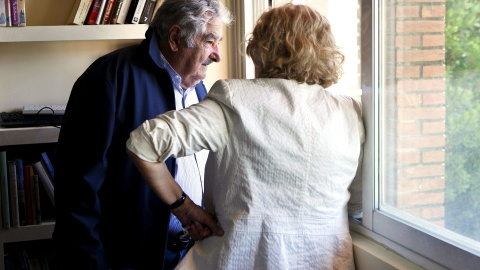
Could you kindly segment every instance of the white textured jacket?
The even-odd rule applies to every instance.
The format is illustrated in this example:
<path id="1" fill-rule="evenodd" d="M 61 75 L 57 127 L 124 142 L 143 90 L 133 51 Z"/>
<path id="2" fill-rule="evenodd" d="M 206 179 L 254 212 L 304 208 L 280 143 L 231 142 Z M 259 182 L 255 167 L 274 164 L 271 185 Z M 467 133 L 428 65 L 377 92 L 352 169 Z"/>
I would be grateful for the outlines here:
<path id="1" fill-rule="evenodd" d="M 332 94 L 318 85 L 311 86 L 284 79 L 257 79 L 253 80 L 223 80 L 215 83 L 203 102 L 180 111 L 172 111 L 146 122 L 131 134 L 127 147 L 143 159 L 149 161 L 163 161 L 168 157 L 190 155 L 202 149 L 212 150 L 206 167 L 204 204 L 206 211 L 216 214 L 225 233 L 222 237 L 213 236 L 196 243 L 176 268 L 183 269 L 354 269 L 351 238 L 349 233 L 347 217 L 347 203 L 351 198 L 349 189 L 358 188 L 361 184 L 356 175 L 361 162 L 364 133 L 360 103 L 351 97 Z M 352 196 L 354 206 L 361 204 L 361 196 Z"/>

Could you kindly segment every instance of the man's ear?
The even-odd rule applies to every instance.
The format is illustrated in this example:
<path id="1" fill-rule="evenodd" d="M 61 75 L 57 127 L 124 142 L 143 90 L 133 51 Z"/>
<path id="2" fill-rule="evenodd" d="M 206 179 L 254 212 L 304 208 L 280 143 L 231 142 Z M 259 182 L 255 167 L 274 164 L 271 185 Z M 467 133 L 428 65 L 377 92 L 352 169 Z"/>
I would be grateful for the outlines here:
<path id="1" fill-rule="evenodd" d="M 180 26 L 176 25 L 172 25 L 169 30 L 168 35 L 168 43 L 171 50 L 172 51 L 174 52 L 178 51 L 179 45 L 181 41 L 179 35 L 180 37 Z"/>

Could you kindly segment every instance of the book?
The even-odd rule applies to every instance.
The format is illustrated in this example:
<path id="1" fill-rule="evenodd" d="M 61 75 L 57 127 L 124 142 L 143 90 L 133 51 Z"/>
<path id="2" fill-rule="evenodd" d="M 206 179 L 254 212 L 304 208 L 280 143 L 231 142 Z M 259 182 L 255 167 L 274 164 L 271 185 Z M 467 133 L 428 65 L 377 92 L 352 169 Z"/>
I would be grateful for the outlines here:
<path id="1" fill-rule="evenodd" d="M 24 177 L 23 160 L 21 159 L 17 159 L 15 160 L 16 166 L 17 186 L 18 198 L 19 218 L 20 222 L 20 226 L 24 226 L 27 225 L 26 220 L 26 201 L 25 192 Z"/>
<path id="2" fill-rule="evenodd" d="M 5 230 L 10 228 L 10 218 L 9 203 L 8 180 L 6 151 L 1 151 L 0 154 L 0 191 L 2 214 L 2 226 Z"/>
<path id="3" fill-rule="evenodd" d="M 25 1 L 27 0 L 18 0 L 18 10 L 19 26 L 24 27 L 26 26 L 26 20 L 25 5 Z"/>
<path id="4" fill-rule="evenodd" d="M 105 10 L 106 2 L 107 4 L 108 0 L 102 0 L 102 2 L 99 10 L 98 13 L 95 23 L 97 25 L 101 24 L 101 23 Z"/>
<path id="5" fill-rule="evenodd" d="M 10 204 L 10 215 L 11 213 L 10 220 L 11 226 L 12 228 L 16 228 L 20 227 L 19 212 L 18 199 L 17 184 L 16 165 L 15 161 L 8 161 L 9 188 Z"/>
<path id="6" fill-rule="evenodd" d="M 7 27 L 12 26 L 11 8 L 11 0 L 5 0 L 5 15 L 6 25 Z"/>
<path id="7" fill-rule="evenodd" d="M 43 152 L 40 154 L 43 162 L 47 169 L 50 176 L 51 176 L 52 182 L 53 184 L 54 178 L 54 168 L 46 152 Z"/>
<path id="8" fill-rule="evenodd" d="M 104 14 L 102 19 L 101 24 L 110 24 L 110 20 L 112 16 L 112 12 L 116 1 L 114 0 L 107 0 L 107 1 Z"/>
<path id="9" fill-rule="evenodd" d="M 99 12 L 103 2 L 105 2 L 105 0 L 94 0 L 94 1 L 90 10 L 90 13 L 88 17 L 87 24 L 92 25 L 94 25 L 96 22 L 99 15 Z"/>
<path id="10" fill-rule="evenodd" d="M 10 0 L 11 10 L 11 20 L 12 26 L 17 27 L 19 26 L 18 9 L 18 0 Z"/>
<path id="11" fill-rule="evenodd" d="M 132 0 L 120 0 L 118 1 L 122 1 L 122 3 L 119 11 L 118 18 L 114 23 L 119 24 L 124 24 L 130 7 L 132 2 Z"/>
<path id="12" fill-rule="evenodd" d="M 131 22 L 133 24 L 138 24 L 140 20 L 141 14 L 142 16 L 143 9 L 146 3 L 146 0 L 139 0 L 136 6 Z"/>
<path id="13" fill-rule="evenodd" d="M 5 6 L 5 0 L 0 0 L 0 27 L 6 27 L 6 23 Z"/>
<path id="14" fill-rule="evenodd" d="M 137 3 L 138 5 L 139 0 L 131 0 L 131 2 L 129 8 L 127 12 L 127 16 L 126 16 L 124 24 L 125 23 L 131 23 L 132 19 L 136 9 Z"/>
<path id="15" fill-rule="evenodd" d="M 124 0 L 116 0 L 115 3 L 114 7 L 113 5 L 110 21 L 109 24 L 116 24 L 118 20 L 119 15 L 124 2 Z"/>
<path id="16" fill-rule="evenodd" d="M 154 6 L 154 11 L 152 17 L 152 21 L 155 16 L 157 11 L 164 1 L 165 0 L 157 0 L 155 7 Z"/>
<path id="17" fill-rule="evenodd" d="M 33 166 L 29 166 L 29 182 L 31 201 L 32 224 L 35 225 L 39 223 L 37 223 L 36 204 L 36 194 L 35 190 L 34 181 L 35 174 L 33 168 Z"/>
<path id="18" fill-rule="evenodd" d="M 40 188 L 39 177 L 38 175 L 34 175 L 33 182 L 34 186 L 35 200 L 35 211 L 36 217 L 35 215 L 36 224 L 41 224 L 42 220 L 41 208 L 40 199 Z"/>
<path id="19" fill-rule="evenodd" d="M 142 24 L 147 24 L 151 21 L 153 13 L 157 0 L 147 0 L 141 16 L 140 19 L 139 23 Z"/>
<path id="20" fill-rule="evenodd" d="M 68 25 L 83 25 L 87 17 L 87 15 L 90 9 L 93 2 L 93 0 L 76 0 L 72 8 L 66 23 Z"/>
<path id="21" fill-rule="evenodd" d="M 51 178 L 47 172 L 47 168 L 46 167 L 41 160 L 32 164 L 39 177 L 42 184 L 45 189 L 47 194 L 53 205 L 55 205 L 54 194 L 54 188 L 53 183 Z"/>
<path id="22" fill-rule="evenodd" d="M 31 167 L 30 165 L 26 165 L 25 167 L 24 165 L 24 185 L 25 189 L 26 207 L 26 225 L 31 225 L 33 224 L 32 207 L 31 195 L 30 180 L 30 175 Z"/>

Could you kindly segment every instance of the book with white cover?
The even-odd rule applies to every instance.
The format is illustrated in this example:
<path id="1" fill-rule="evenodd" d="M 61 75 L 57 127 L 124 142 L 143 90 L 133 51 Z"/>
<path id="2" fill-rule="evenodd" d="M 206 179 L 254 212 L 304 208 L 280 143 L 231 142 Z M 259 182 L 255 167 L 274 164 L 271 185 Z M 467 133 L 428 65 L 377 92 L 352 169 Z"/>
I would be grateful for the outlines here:
<path id="1" fill-rule="evenodd" d="M 131 24 L 138 24 L 140 20 L 144 7 L 146 3 L 146 0 L 139 0 L 134 13 Z"/>
<path id="2" fill-rule="evenodd" d="M 54 196 L 54 188 L 52 180 L 47 172 L 46 166 L 43 163 L 43 161 L 39 161 L 33 164 L 33 165 L 46 191 L 49 198 L 53 204 L 54 205 L 55 205 Z"/>
<path id="3" fill-rule="evenodd" d="M 5 5 L 5 0 L 0 0 L 0 27 L 6 27 L 6 22 Z"/>

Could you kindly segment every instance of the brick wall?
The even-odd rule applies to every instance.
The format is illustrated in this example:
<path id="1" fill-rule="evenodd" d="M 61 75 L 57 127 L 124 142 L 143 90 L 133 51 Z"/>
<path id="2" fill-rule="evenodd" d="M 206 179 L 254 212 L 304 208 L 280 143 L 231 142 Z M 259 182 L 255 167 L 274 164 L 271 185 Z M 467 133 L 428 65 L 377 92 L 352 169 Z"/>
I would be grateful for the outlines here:
<path id="1" fill-rule="evenodd" d="M 395 29 L 393 46 L 396 48 L 390 52 L 393 59 L 395 79 L 392 83 L 394 90 L 391 94 L 396 103 L 396 111 L 392 114 L 395 119 L 395 126 L 391 127 L 396 131 L 395 143 L 397 166 L 393 169 L 396 171 L 394 188 L 396 196 L 388 201 L 394 203 L 397 208 L 431 222 L 440 226 L 444 226 L 445 152 L 445 68 L 444 64 L 445 54 L 444 48 L 445 40 L 445 0 L 392 0 L 395 7 L 395 13 L 391 22 L 391 29 Z"/>

